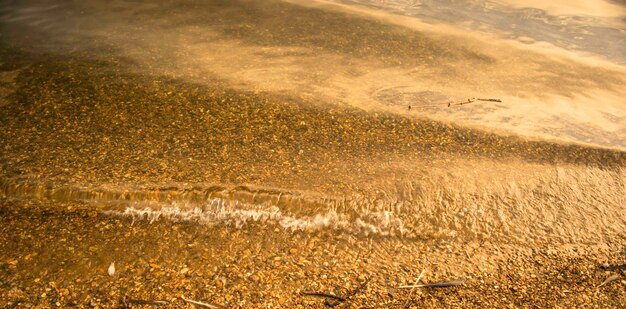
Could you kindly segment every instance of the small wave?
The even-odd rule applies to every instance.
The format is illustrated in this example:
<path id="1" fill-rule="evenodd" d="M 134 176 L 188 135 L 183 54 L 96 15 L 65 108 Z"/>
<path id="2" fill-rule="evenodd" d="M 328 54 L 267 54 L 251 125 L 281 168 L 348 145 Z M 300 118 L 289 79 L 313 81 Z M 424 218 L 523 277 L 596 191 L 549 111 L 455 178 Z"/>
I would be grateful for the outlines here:
<path id="1" fill-rule="evenodd" d="M 622 168 L 610 170 L 589 167 L 569 165 L 550 167 L 538 164 L 507 162 L 499 163 L 487 162 L 432 169 L 420 178 L 398 179 L 391 183 L 373 185 L 369 192 L 353 193 L 342 196 L 330 196 L 317 193 L 246 187 L 203 186 L 199 185 L 125 189 L 113 186 L 93 188 L 84 188 L 5 179 L 0 181 L 0 197 L 34 199 L 50 203 L 84 202 L 107 214 L 128 216 L 144 220 L 183 220 L 207 224 L 224 224 L 243 229 L 250 224 L 276 224 L 290 231 L 313 231 L 326 230 L 359 235 L 373 235 L 419 239 L 455 240 L 459 241 L 497 239 L 510 242 L 548 241 L 558 243 L 576 242 L 589 243 L 603 242 L 626 231 L 626 222 L 620 214 L 626 212 L 626 171 Z"/>
<path id="2" fill-rule="evenodd" d="M 112 210 L 104 212 L 110 215 L 129 216 L 134 219 L 154 221 L 161 219 L 176 221 L 189 221 L 204 224 L 226 224 L 240 229 L 250 223 L 277 224 L 288 231 L 309 231 L 332 230 L 360 235 L 402 236 L 403 232 L 402 221 L 394 217 L 392 212 L 371 213 L 365 218 L 358 218 L 353 220 L 350 216 L 331 210 L 311 216 L 297 216 L 285 213 L 275 206 L 265 206 L 245 204 L 221 199 L 214 199 L 205 207 L 198 207 L 192 208 L 175 206 L 162 208 L 157 210 L 149 207 L 141 208 L 129 207 L 122 211 Z M 367 222 L 367 221 L 376 222 L 376 224 Z"/>

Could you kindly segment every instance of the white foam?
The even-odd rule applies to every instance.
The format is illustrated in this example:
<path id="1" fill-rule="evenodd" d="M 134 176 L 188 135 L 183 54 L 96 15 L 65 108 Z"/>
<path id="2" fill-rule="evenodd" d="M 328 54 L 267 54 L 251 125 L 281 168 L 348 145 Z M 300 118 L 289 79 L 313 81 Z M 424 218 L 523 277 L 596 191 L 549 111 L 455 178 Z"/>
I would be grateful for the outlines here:
<path id="1" fill-rule="evenodd" d="M 372 212 L 362 212 L 358 217 L 353 218 L 346 214 L 337 213 L 335 209 L 309 216 L 300 216 L 283 212 L 279 207 L 268 205 L 255 205 L 217 198 L 212 200 L 202 207 L 195 207 L 182 203 L 175 203 L 171 206 L 165 206 L 157 209 L 140 204 L 128 207 L 124 211 L 112 210 L 104 211 L 110 215 L 129 216 L 134 219 L 147 220 L 152 223 L 160 219 L 176 221 L 192 221 L 204 224 L 224 224 L 238 228 L 242 228 L 251 223 L 276 224 L 289 231 L 302 231 L 335 230 L 362 235 L 396 235 L 400 236 L 404 234 L 404 224 L 392 211 Z"/>

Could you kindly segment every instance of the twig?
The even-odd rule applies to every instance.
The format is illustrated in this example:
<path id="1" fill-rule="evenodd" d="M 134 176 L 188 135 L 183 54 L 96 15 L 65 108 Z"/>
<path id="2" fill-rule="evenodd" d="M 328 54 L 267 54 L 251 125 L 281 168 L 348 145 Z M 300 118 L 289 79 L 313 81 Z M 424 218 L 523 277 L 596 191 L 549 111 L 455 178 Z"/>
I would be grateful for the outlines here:
<path id="1" fill-rule="evenodd" d="M 503 102 L 499 99 L 494 99 L 488 98 L 490 99 L 478 98 L 472 98 L 465 101 L 463 101 L 455 103 L 448 103 L 448 107 L 453 106 L 457 106 L 464 105 L 476 102 L 477 101 L 496 102 Z"/>
<path id="2" fill-rule="evenodd" d="M 342 297 L 331 294 L 320 292 L 301 292 L 302 295 L 307 296 L 312 296 L 323 297 L 332 299 L 337 300 L 341 302 L 344 302 L 346 299 Z"/>
<path id="3" fill-rule="evenodd" d="M 475 100 L 481 101 L 496 102 L 503 102 L 499 99 L 483 99 L 479 98 Z"/>
<path id="4" fill-rule="evenodd" d="M 415 285 L 400 286 L 399 288 L 402 289 L 415 288 L 419 288 L 426 287 L 424 288 L 446 287 L 459 286 L 464 284 L 466 280 L 459 279 L 457 280 L 443 281 L 432 283 L 427 284 Z"/>
<path id="5" fill-rule="evenodd" d="M 426 268 L 422 270 L 415 282 L 415 285 L 418 285 L 420 280 L 425 272 L 426 270 Z M 405 303 L 405 307 L 407 306 L 413 295 L 415 290 L 413 289 L 411 289 L 411 293 L 410 293 L 408 298 L 406 302 Z"/>
<path id="6" fill-rule="evenodd" d="M 200 306 L 207 307 L 205 308 L 217 309 L 218 307 L 216 306 L 201 302 L 192 300 L 191 299 L 187 299 L 183 296 L 181 296 L 181 300 L 182 299 L 187 302 L 190 303 Z"/>
<path id="7" fill-rule="evenodd" d="M 448 107 L 455 106 L 459 106 L 468 104 L 473 103 L 477 101 L 494 102 L 501 102 L 503 101 L 499 99 L 489 98 L 471 98 L 464 101 L 456 102 L 451 102 L 435 104 L 417 105 L 413 106 L 409 105 L 409 110 L 414 107 L 417 108 L 439 107 L 445 106 L 444 105 L 444 103 Z"/>
<path id="8" fill-rule="evenodd" d="M 606 270 L 614 271 L 615 270 L 626 270 L 626 264 L 617 265 L 613 265 L 606 264 L 602 265 L 599 267 Z"/>
<path id="9" fill-rule="evenodd" d="M 350 300 L 350 299 L 358 293 L 368 284 L 370 279 L 368 278 L 364 281 L 357 287 L 345 297 L 345 302 L 344 300 L 342 308 L 343 307 L 349 306 Z M 336 305 L 343 302 L 338 302 Z"/>
<path id="10" fill-rule="evenodd" d="M 332 308 L 337 306 L 343 303 L 344 304 L 346 303 L 337 300 L 333 300 L 327 299 L 324 301 L 324 305 L 325 305 Z"/>
<path id="11" fill-rule="evenodd" d="M 599 288 L 607 284 L 617 280 L 621 278 L 622 277 L 618 274 L 613 274 L 615 275 L 610 276 L 600 284 L 600 285 L 596 287 Z"/>
<path id="12" fill-rule="evenodd" d="M 159 305 L 165 305 L 169 302 L 167 301 L 159 300 L 153 301 L 141 300 L 135 299 L 132 299 L 128 300 L 128 303 L 136 305 L 154 305 L 152 306 Z"/>
<path id="13" fill-rule="evenodd" d="M 472 103 L 476 101 L 476 99 L 474 98 L 470 99 L 467 99 L 469 100 L 455 103 L 452 102 L 448 103 L 448 107 L 454 106 L 458 106 Z"/>

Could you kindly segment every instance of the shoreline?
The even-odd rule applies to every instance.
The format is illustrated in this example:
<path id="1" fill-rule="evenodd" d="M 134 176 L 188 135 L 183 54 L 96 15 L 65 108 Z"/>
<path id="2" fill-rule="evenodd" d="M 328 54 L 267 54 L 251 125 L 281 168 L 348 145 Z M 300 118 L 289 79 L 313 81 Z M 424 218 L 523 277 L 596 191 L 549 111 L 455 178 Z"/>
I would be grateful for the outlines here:
<path id="1" fill-rule="evenodd" d="M 302 292 L 318 292 L 348 298 L 343 307 L 419 307 L 536 305 L 541 306 L 618 306 L 626 300 L 626 270 L 607 271 L 601 268 L 601 264 L 620 265 L 626 264 L 626 255 L 615 245 L 595 249 L 585 245 L 555 247 L 545 244 L 512 250 L 496 243 L 466 243 L 464 252 L 449 252 L 445 243 L 427 242 L 409 244 L 398 238 L 361 238 L 325 232 L 288 232 L 265 225 L 253 225 L 239 229 L 218 224 L 214 226 L 165 220 L 149 221 L 107 216 L 79 203 L 53 207 L 26 201 L 12 201 L 3 199 L 0 206 L 1 236 L 0 270 L 3 283 L 0 287 L 0 302 L 5 306 L 60 306 L 139 307 L 140 301 L 166 301 L 166 307 L 186 307 L 182 297 L 218 306 L 255 308 L 284 307 L 325 307 L 323 298 L 303 296 Z M 464 279 L 465 285 L 438 289 L 401 290 L 397 287 L 410 284 L 425 269 L 424 282 Z M 599 287 L 605 279 L 616 274 L 622 278 Z M 114 261 L 116 270 L 113 276 L 107 275 L 107 269 Z"/>

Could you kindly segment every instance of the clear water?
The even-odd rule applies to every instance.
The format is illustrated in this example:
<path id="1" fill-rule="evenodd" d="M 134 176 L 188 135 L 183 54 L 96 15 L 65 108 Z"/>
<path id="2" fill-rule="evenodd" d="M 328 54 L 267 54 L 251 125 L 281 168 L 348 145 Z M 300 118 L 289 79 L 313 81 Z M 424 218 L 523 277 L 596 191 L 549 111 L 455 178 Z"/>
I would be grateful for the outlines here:
<path id="1" fill-rule="evenodd" d="M 50 54 L 81 53 L 96 58 L 123 57 L 129 60 L 129 72 L 170 76 L 203 84 L 213 75 L 240 89 L 284 93 L 308 100 L 360 108 L 371 113 L 388 112 L 408 117 L 422 117 L 535 139 L 578 143 L 595 146 L 626 149 L 626 44 L 624 4 L 602 1 L 588 13 L 588 7 L 552 2 L 548 5 L 535 1 L 342 1 L 296 2 L 298 7 L 250 2 L 222 7 L 209 1 L 194 1 L 159 4 L 149 1 L 7 1 L 0 6 L 2 40 L 34 53 Z M 164 188 L 136 188 L 131 185 L 109 184 L 88 188 L 4 179 L 1 193 L 8 198 L 34 198 L 54 202 L 89 202 L 109 213 L 155 219 L 160 217 L 207 222 L 226 222 L 240 227 L 252 222 L 273 222 L 291 230 L 332 229 L 349 233 L 417 238 L 470 239 L 500 238 L 515 241 L 551 240 L 597 242 L 607 235 L 623 233 L 626 224 L 620 214 L 626 213 L 626 173 L 623 168 L 610 169 L 582 166 L 458 159 L 422 170 L 412 170 L 405 161 L 406 176 L 376 179 L 367 192 L 332 196 L 281 188 L 269 190 L 214 187 L 210 184 Z M 318 16 L 338 18 L 357 33 L 362 25 L 375 41 L 370 42 L 323 26 L 299 7 L 325 12 Z M 448 103 L 462 102 L 473 97 L 501 100 L 450 107 Z M 238 18 L 251 9 L 249 19 Z M 214 20 L 225 13 L 229 18 L 219 21 Z M 293 15 L 280 15 L 286 9 Z M 381 36 L 371 29 L 385 31 Z M 302 15 L 305 23 L 296 23 Z"/>

